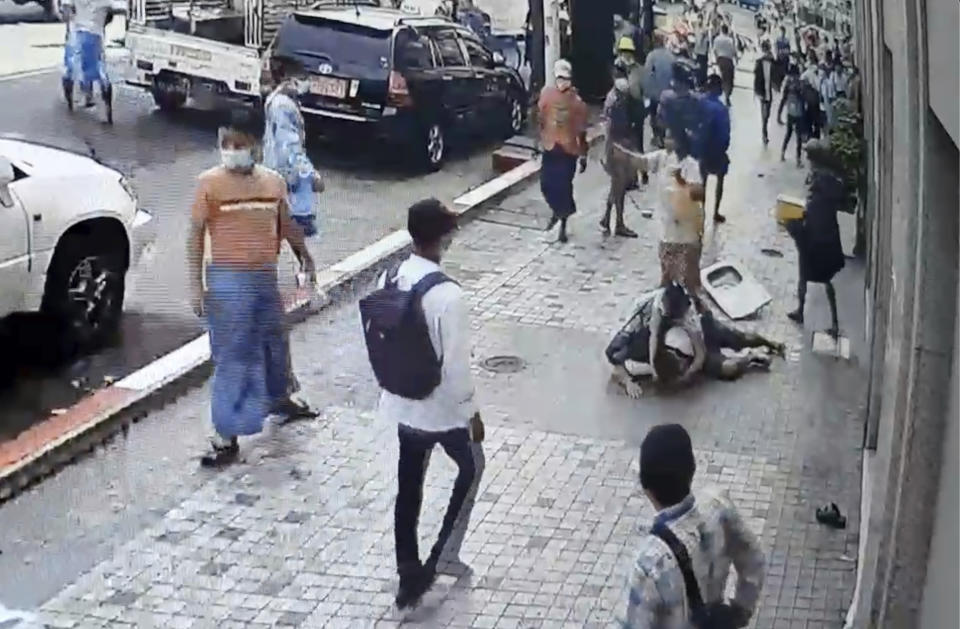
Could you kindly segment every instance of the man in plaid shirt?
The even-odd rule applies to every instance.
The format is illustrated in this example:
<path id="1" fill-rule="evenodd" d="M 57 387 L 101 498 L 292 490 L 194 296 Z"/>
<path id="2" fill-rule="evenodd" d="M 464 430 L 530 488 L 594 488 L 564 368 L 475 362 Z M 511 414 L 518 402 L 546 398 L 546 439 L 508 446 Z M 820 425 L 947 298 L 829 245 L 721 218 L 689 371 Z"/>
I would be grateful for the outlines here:
<path id="1" fill-rule="evenodd" d="M 765 561 L 754 534 L 748 529 L 725 492 L 698 492 L 696 499 L 690 489 L 696 466 L 689 435 L 681 425 L 658 425 L 650 430 L 641 447 L 640 464 L 641 485 L 657 511 L 653 524 L 666 526 L 686 548 L 704 604 L 723 601 L 731 563 L 737 572 L 735 596 L 727 603 L 734 609 L 738 626 L 746 626 L 752 616 L 763 584 Z M 652 533 L 650 526 L 641 540 L 627 585 L 626 617 L 620 621 L 625 629 L 689 629 L 691 612 L 682 572 L 672 551 L 664 541 Z"/>

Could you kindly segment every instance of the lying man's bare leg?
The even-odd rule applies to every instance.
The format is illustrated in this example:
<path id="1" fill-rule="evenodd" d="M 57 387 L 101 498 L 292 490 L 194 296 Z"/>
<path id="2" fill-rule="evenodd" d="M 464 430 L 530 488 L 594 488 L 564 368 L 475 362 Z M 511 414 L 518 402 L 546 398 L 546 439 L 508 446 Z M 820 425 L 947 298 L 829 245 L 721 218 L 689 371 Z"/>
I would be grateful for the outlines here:
<path id="1" fill-rule="evenodd" d="M 624 365 L 618 365 L 614 367 L 612 379 L 623 388 L 627 396 L 633 399 L 639 399 L 643 394 L 643 390 L 641 386 L 637 381 L 639 374 L 642 369 L 638 367 L 641 364 L 627 360 Z M 632 365 L 633 371 L 637 373 L 637 376 L 632 375 L 630 368 Z"/>

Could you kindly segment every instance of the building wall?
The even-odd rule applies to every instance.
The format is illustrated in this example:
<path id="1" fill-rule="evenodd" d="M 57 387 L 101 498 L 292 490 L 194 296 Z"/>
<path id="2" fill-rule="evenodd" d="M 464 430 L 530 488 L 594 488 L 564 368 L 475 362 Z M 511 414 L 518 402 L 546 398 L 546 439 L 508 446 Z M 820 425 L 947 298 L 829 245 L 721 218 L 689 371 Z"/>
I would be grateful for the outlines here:
<path id="1" fill-rule="evenodd" d="M 958 68 L 956 42 L 928 38 L 928 6 L 943 0 L 863 0 L 857 8 L 859 61 L 864 75 L 864 107 L 869 149 L 867 211 L 870 234 L 867 296 L 871 342 L 871 383 L 865 446 L 872 448 L 869 480 L 865 479 L 865 501 L 870 511 L 862 514 L 863 526 L 855 610 L 848 625 L 859 627 L 918 627 L 939 495 L 949 388 L 952 382 L 958 286 L 958 167 L 957 144 L 931 101 L 942 67 Z M 958 626 L 955 612 L 952 619 L 937 619 L 931 626 Z M 934 597 L 927 610 L 938 610 Z M 946 30 L 957 33 L 956 20 Z M 934 578 L 927 592 L 935 592 Z"/>
<path id="2" fill-rule="evenodd" d="M 939 492 L 934 523 L 934 530 L 921 609 L 919 629 L 939 629 L 946 626 L 958 627 L 957 617 L 958 601 L 957 595 L 960 582 L 960 565 L 957 560 L 960 555 L 960 540 L 957 535 L 960 512 L 960 402 L 960 371 L 957 357 L 960 346 L 960 330 L 957 330 L 954 341 L 954 354 L 953 377 L 946 419 L 947 423 L 944 440 Z"/>

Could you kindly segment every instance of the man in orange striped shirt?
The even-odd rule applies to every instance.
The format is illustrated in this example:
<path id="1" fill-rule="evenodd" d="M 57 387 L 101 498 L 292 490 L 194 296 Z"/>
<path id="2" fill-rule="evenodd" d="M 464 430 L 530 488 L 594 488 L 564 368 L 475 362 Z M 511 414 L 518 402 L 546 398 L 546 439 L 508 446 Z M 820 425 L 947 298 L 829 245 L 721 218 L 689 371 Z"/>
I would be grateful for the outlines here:
<path id="1" fill-rule="evenodd" d="M 240 129 L 221 129 L 218 137 L 222 164 L 201 174 L 192 210 L 191 229 L 187 245 L 194 312 L 208 319 L 211 349 L 214 366 L 211 413 L 215 434 L 212 451 L 200 460 L 208 468 L 235 462 L 239 452 L 237 436 L 259 433 L 268 414 L 288 397 L 288 348 L 284 338 L 282 303 L 277 283 L 277 262 L 281 240 L 288 240 L 304 271 L 312 276 L 316 271 L 301 230 L 291 219 L 287 202 L 287 184 L 277 173 L 255 164 L 255 136 Z M 203 257 L 204 235 L 209 230 L 212 260 L 206 271 L 207 293 L 203 294 Z"/>

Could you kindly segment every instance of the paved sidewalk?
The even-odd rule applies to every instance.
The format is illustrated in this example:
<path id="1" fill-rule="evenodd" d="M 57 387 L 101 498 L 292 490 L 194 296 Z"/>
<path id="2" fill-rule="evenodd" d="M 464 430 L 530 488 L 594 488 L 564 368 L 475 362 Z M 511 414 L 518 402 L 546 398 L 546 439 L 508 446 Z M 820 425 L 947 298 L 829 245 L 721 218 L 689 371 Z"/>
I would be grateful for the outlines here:
<path id="1" fill-rule="evenodd" d="M 602 351 L 641 293 L 657 280 L 656 226 L 628 202 L 629 223 L 642 234 L 640 240 L 603 239 L 597 225 L 605 193 L 605 177 L 596 161 L 577 181 L 578 214 L 571 224 L 571 242 L 563 247 L 539 229 L 548 214 L 535 185 L 509 197 L 495 210 L 464 228 L 446 263 L 449 272 L 461 280 L 471 299 L 478 393 L 488 426 L 486 470 L 462 558 L 474 567 L 473 576 L 444 577 L 419 610 L 403 618 L 391 609 L 394 574 L 392 523 L 396 452 L 394 428 L 381 425 L 372 413 L 377 393 L 366 359 L 354 304 L 346 304 L 300 325 L 292 335 L 294 358 L 305 390 L 325 412 L 319 421 L 295 425 L 244 443 L 246 462 L 217 475 L 187 469 L 181 494 L 156 498 L 163 511 L 154 523 L 44 605 L 40 617 L 51 626 L 108 627 L 355 627 L 408 625 L 430 627 L 609 627 L 623 610 L 622 586 L 638 531 L 653 513 L 637 484 L 637 445 L 651 424 L 670 420 L 687 425 L 698 453 L 697 484 L 727 487 L 768 553 L 768 575 L 754 627 L 801 629 L 840 626 L 852 593 L 857 545 L 861 419 L 864 379 L 856 360 L 865 358 L 853 322 L 861 320 L 857 268 L 846 269 L 838 280 L 842 327 L 855 340 L 849 364 L 809 353 L 811 330 L 826 327 L 826 308 L 818 287 L 811 287 L 807 331 L 792 326 L 783 315 L 793 307 L 795 256 L 791 242 L 770 217 L 774 197 L 781 191 L 801 192 L 804 172 L 766 157 L 754 128 L 755 105 L 738 89 L 734 104 L 736 135 L 725 209 L 729 222 L 709 238 L 704 264 L 720 256 L 741 258 L 775 298 L 755 321 L 744 324 L 788 343 L 789 355 L 767 374 L 754 374 L 735 384 L 704 382 L 681 394 L 630 400 L 612 388 Z M 170 423 L 171 432 L 185 426 L 200 450 L 210 391 L 205 385 L 145 421 Z M 431 540 L 449 494 L 453 465 L 438 453 L 428 473 L 420 535 Z M 814 507 L 836 501 L 850 519 L 845 531 L 828 530 L 814 522 Z M 519 356 L 525 367 L 513 374 L 494 374 L 481 367 L 484 359 L 502 355 Z M 638 207 L 649 205 L 644 193 L 631 193 Z M 760 248 L 778 249 L 784 257 L 762 256 Z"/>

